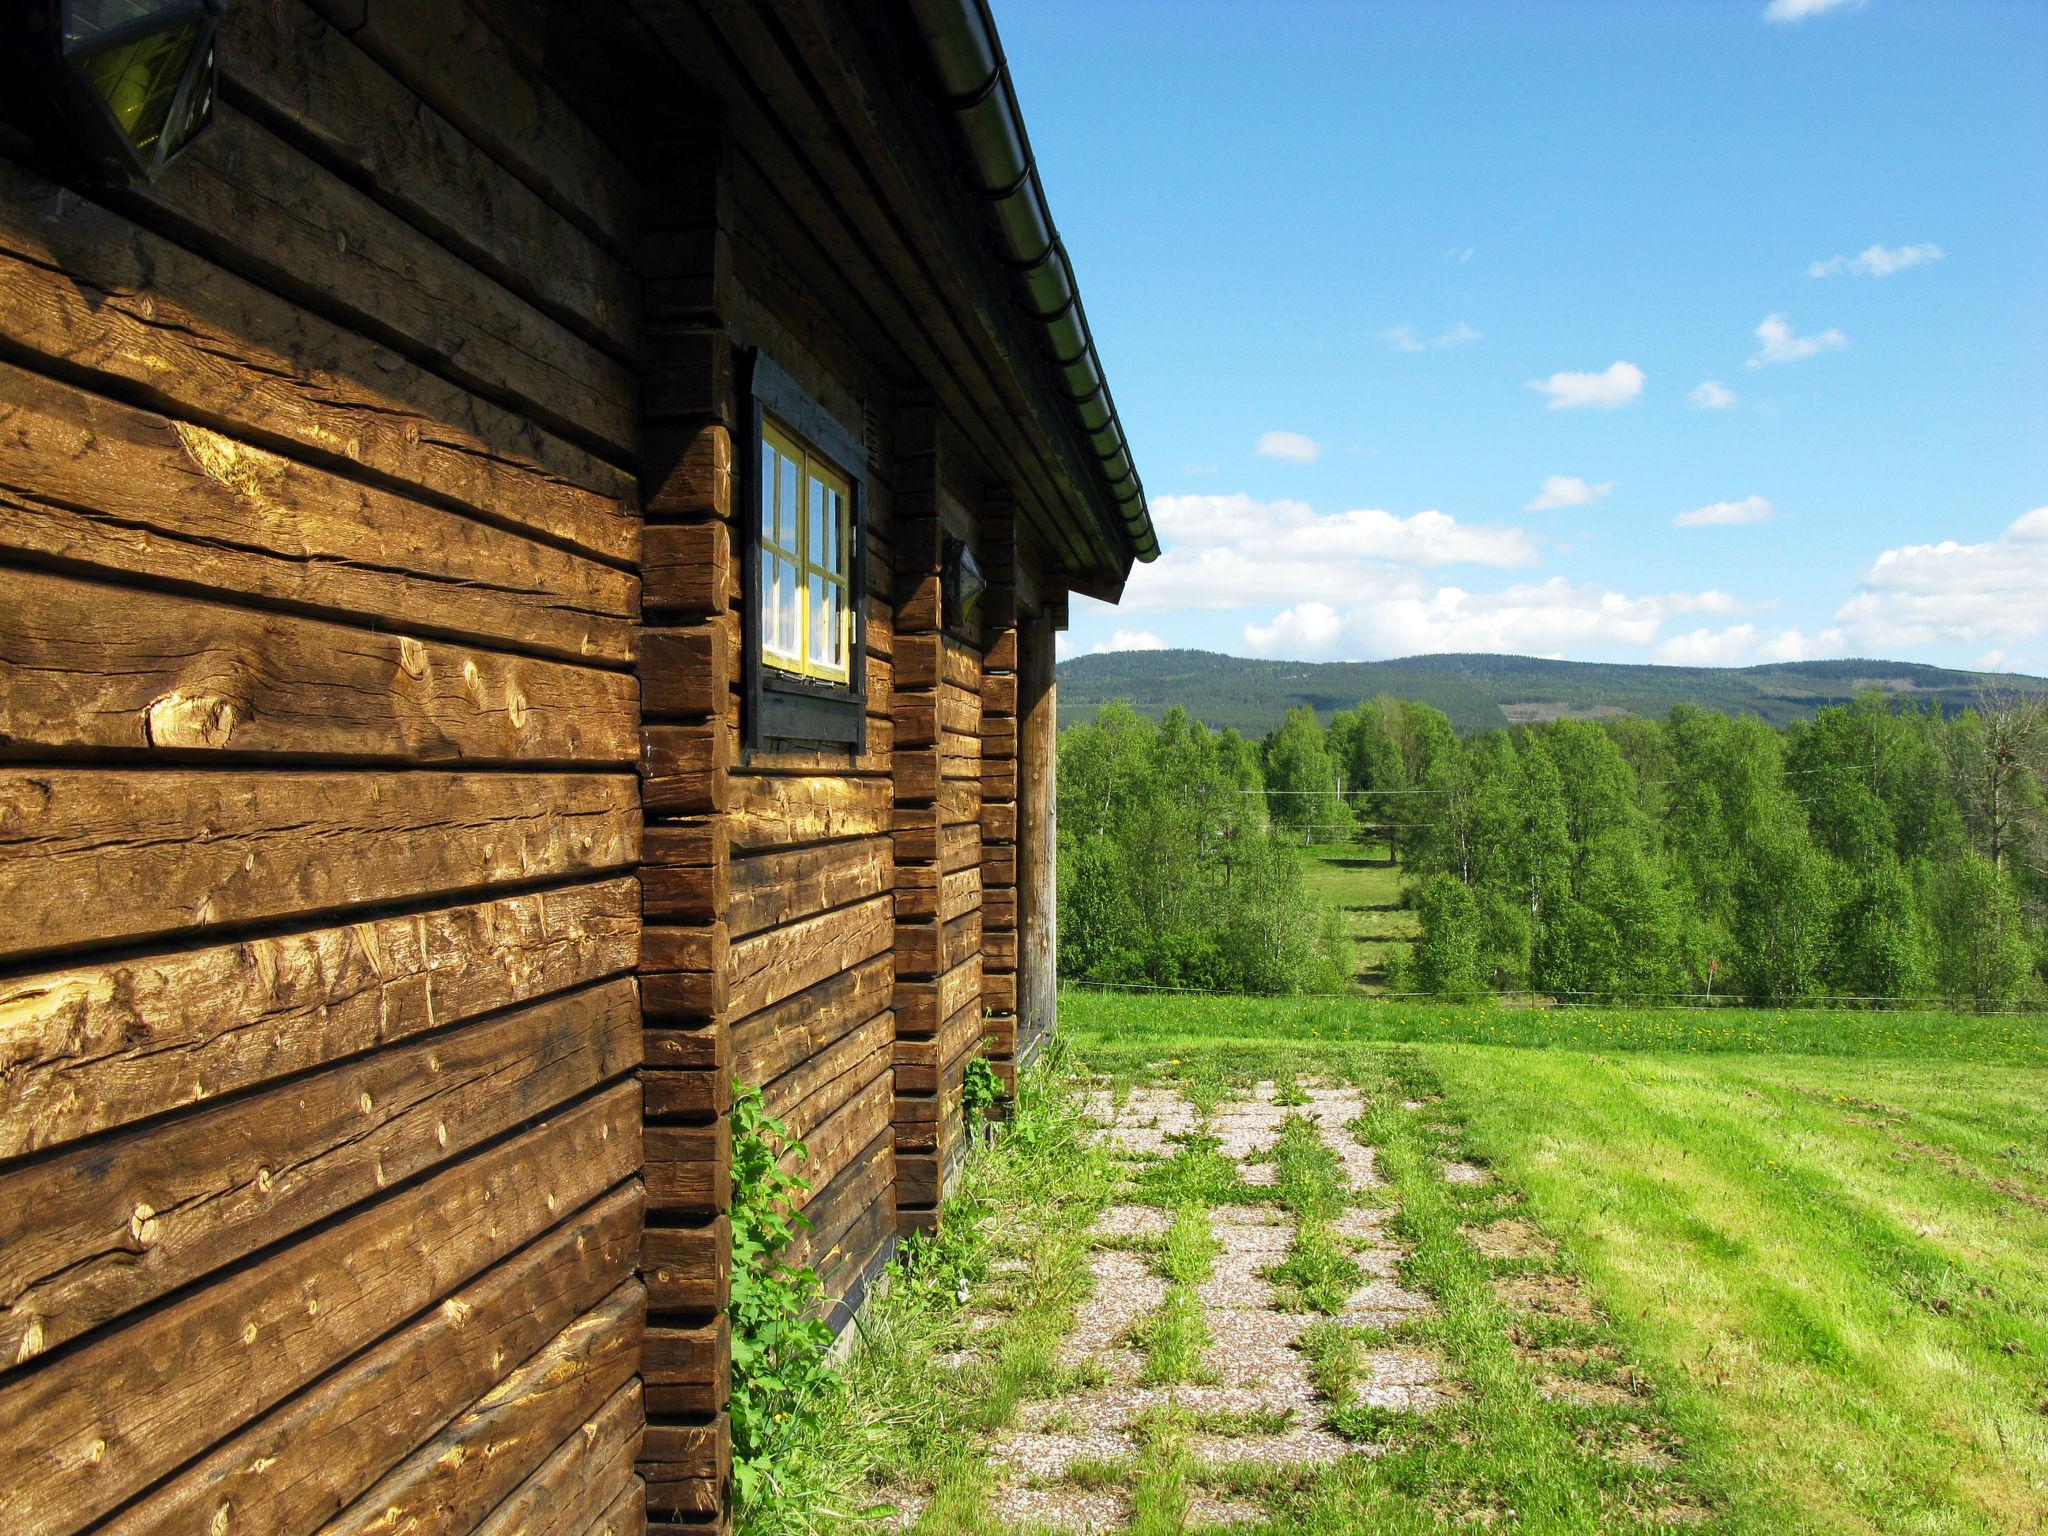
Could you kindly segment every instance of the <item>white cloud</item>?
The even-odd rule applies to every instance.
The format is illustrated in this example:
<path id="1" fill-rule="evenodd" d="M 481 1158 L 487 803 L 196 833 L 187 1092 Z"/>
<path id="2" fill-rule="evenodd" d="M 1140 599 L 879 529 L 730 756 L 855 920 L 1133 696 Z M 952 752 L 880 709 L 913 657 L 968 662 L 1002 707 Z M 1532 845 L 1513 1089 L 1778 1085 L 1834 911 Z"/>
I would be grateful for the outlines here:
<path id="1" fill-rule="evenodd" d="M 1951 540 L 1884 550 L 1865 573 L 1859 590 L 1834 616 L 1854 645 L 1868 653 L 1940 644 L 2010 647 L 2048 634 L 2048 505 L 2023 514 L 1993 539 L 1972 545 Z"/>
<path id="2" fill-rule="evenodd" d="M 1765 19 L 1775 23 L 1795 23 L 1810 17 L 1839 9 L 1860 9 L 1867 0 L 1771 0 L 1764 12 Z"/>
<path id="3" fill-rule="evenodd" d="M 1157 635 L 1147 630 L 1124 627 L 1119 627 L 1109 640 L 1096 642 L 1090 649 L 1093 654 L 1130 651 L 1155 651 L 1167 649 L 1166 643 Z"/>
<path id="4" fill-rule="evenodd" d="M 1395 350 L 1411 353 L 1456 348 L 1482 340 L 1484 334 L 1463 320 L 1435 336 L 1424 338 L 1414 326 L 1406 323 L 1386 328 L 1377 334 Z"/>
<path id="5" fill-rule="evenodd" d="M 1653 660 L 1660 664 L 1690 666 L 1731 666 L 1740 663 L 1748 654 L 1757 635 L 1753 624 L 1742 623 L 1717 632 L 1704 627 L 1666 639 L 1653 651 Z"/>
<path id="6" fill-rule="evenodd" d="M 1881 278 L 1926 263 L 1942 259 L 1945 254 L 1939 244 L 1929 243 L 1890 248 L 1875 243 L 1852 258 L 1838 256 L 1809 264 L 1808 277 L 1823 278 L 1847 272 L 1857 275 Z"/>
<path id="7" fill-rule="evenodd" d="M 1747 360 L 1747 367 L 1756 368 L 1769 364 L 1799 361 L 1822 353 L 1846 348 L 1849 342 L 1843 333 L 1833 328 L 1810 336 L 1800 337 L 1794 334 L 1786 315 L 1774 312 L 1759 324 L 1753 333 L 1761 343 L 1759 351 Z"/>
<path id="8" fill-rule="evenodd" d="M 1843 632 L 1837 628 L 1828 628 L 1811 635 L 1795 627 L 1782 631 L 1760 644 L 1757 651 L 1758 659 L 1766 661 L 1793 662 L 1813 659 L 1822 656 L 1840 656 L 1847 647 Z"/>
<path id="9" fill-rule="evenodd" d="M 1528 386 L 1548 395 L 1550 409 L 1589 407 L 1611 409 L 1627 404 L 1640 396 L 1646 376 L 1635 364 L 1618 360 L 1603 372 L 1559 372 L 1544 380 L 1531 380 Z"/>
<path id="10" fill-rule="evenodd" d="M 1476 245 L 1455 246 L 1446 251 L 1446 259 L 1461 265 L 1469 263 L 1477 253 L 1478 246 Z"/>
<path id="11" fill-rule="evenodd" d="M 1323 650 L 1341 634 L 1343 622 L 1333 608 L 1321 602 L 1308 602 L 1283 610 L 1267 625 L 1246 624 L 1243 629 L 1244 642 L 1255 655 L 1282 651 L 1293 654 Z"/>
<path id="12" fill-rule="evenodd" d="M 1532 534 L 1516 526 L 1466 523 L 1435 509 L 1404 516 L 1379 508 L 1318 515 L 1306 503 L 1292 500 L 1261 501 L 1236 492 L 1228 495 L 1160 496 L 1151 505 L 1165 551 L 1157 561 L 1135 568 L 1123 599 L 1126 610 L 1233 607 L 1247 604 L 1354 601 L 1360 591 L 1384 584 L 1391 568 L 1467 564 L 1510 569 L 1538 563 L 1541 550 Z"/>
<path id="13" fill-rule="evenodd" d="M 1738 397 L 1733 391 L 1718 381 L 1707 380 L 1698 385 L 1689 393 L 1688 400 L 1695 408 L 1705 410 L 1723 410 L 1732 408 L 1738 403 Z"/>
<path id="14" fill-rule="evenodd" d="M 1554 656 L 1596 647 L 1646 648 L 1654 644 L 1668 618 L 1677 613 L 1740 607 L 1722 593 L 1629 596 L 1593 583 L 1573 585 L 1560 576 L 1541 583 L 1520 583 L 1492 592 L 1475 592 L 1454 586 L 1430 588 L 1409 575 L 1377 591 L 1355 593 L 1346 607 L 1321 600 L 1294 604 L 1278 612 L 1270 623 L 1245 625 L 1245 644 L 1261 653 L 1306 657 L 1322 654 L 1395 656 L 1447 652 L 1500 652 Z"/>
<path id="15" fill-rule="evenodd" d="M 1612 482 L 1592 484 L 1577 476 L 1552 475 L 1545 478 L 1539 495 L 1524 506 L 1524 511 L 1537 511 L 1589 505 L 1608 494 L 1614 486 Z"/>
<path id="16" fill-rule="evenodd" d="M 1303 434 L 1287 431 L 1266 431 L 1258 438 L 1254 448 L 1255 455 L 1300 464 L 1313 463 L 1322 453 L 1322 444 Z"/>
<path id="17" fill-rule="evenodd" d="M 1776 514 L 1772 503 L 1762 496 L 1752 495 L 1738 501 L 1718 502 L 1681 512 L 1673 520 L 1675 526 L 1687 527 L 1749 524 L 1769 520 Z"/>

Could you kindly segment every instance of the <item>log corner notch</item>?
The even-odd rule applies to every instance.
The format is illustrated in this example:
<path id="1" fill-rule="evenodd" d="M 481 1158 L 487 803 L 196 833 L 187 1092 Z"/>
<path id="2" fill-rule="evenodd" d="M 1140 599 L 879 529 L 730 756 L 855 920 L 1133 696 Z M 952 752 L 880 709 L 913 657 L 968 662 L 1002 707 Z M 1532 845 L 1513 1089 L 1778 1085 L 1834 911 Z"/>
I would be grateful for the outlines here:
<path id="1" fill-rule="evenodd" d="M 717 124 L 670 127 L 653 162 L 668 168 L 673 183 L 651 198 L 639 259 L 646 290 L 644 532 L 639 673 L 642 687 L 643 927 L 641 968 L 647 1219 L 640 1264 L 650 1307 L 641 1366 L 648 1424 L 639 1458 L 652 1531 L 706 1533 L 729 1529 L 730 1394 L 731 1142 L 732 1042 L 728 1002 L 729 784 L 736 737 L 739 635 L 733 555 L 733 437 L 737 416 L 732 345 L 724 324 L 730 299 L 733 149 Z"/>
<path id="2" fill-rule="evenodd" d="M 892 1119 L 898 1236 L 938 1230 L 945 1159 L 944 1087 L 940 1043 L 948 1018 L 968 1001 L 946 973 L 941 909 L 947 836 L 942 817 L 943 756 L 941 711 L 943 530 L 939 413 L 934 403 L 904 405 L 896 418 L 897 496 L 893 626 L 895 654 L 890 707 L 895 726 L 892 754 L 895 926 L 893 938 L 896 1006 Z"/>
<path id="3" fill-rule="evenodd" d="M 982 600 L 985 642 L 981 702 L 982 1018 L 981 1049 L 1010 1100 L 1014 1100 L 1018 1066 L 1018 871 L 1019 803 L 1018 718 L 1020 646 L 1016 506 L 1006 489 L 986 492 L 983 499 L 981 563 L 990 585 Z"/>

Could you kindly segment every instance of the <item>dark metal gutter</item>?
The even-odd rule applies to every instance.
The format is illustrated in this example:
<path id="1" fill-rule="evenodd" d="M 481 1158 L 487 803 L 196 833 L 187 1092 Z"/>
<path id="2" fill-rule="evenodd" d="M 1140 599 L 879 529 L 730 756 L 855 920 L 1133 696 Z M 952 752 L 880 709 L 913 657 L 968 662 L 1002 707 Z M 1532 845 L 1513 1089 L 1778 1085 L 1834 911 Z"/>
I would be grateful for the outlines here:
<path id="1" fill-rule="evenodd" d="M 1001 252 L 1018 279 L 1020 308 L 1036 326 L 1077 428 L 1097 461 L 1102 486 L 1116 509 L 1123 541 L 1136 559 L 1150 562 L 1160 551 L 1143 492 L 1086 320 L 1072 266 L 1051 219 L 987 0 L 906 0 L 922 42 L 942 108 L 951 114 L 959 128 L 975 193 L 989 205 Z"/>

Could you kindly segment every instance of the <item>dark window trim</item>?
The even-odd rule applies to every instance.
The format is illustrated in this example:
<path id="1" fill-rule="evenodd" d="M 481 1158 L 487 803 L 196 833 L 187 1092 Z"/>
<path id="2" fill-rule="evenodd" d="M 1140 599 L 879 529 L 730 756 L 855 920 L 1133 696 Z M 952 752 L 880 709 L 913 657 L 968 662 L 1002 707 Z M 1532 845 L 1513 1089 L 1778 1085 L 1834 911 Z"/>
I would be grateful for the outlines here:
<path id="1" fill-rule="evenodd" d="M 866 454 L 861 440 L 770 359 L 756 351 L 750 355 L 744 460 L 739 480 L 743 496 L 743 558 L 742 743 L 745 751 L 821 747 L 861 755 L 866 749 L 866 629 L 868 477 Z M 852 615 L 848 683 L 839 685 L 785 673 L 762 662 L 760 636 L 760 543 L 761 451 L 765 413 L 816 449 L 845 475 L 851 489 L 852 544 L 847 597 Z"/>

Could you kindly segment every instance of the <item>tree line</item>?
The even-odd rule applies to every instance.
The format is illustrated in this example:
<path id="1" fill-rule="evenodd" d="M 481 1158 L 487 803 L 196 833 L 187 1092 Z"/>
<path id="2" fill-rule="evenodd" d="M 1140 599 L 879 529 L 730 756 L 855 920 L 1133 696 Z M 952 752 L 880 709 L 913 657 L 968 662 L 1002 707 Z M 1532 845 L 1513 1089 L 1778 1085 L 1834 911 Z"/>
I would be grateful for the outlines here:
<path id="1" fill-rule="evenodd" d="M 1755 1000 L 1934 998 L 1995 1007 L 2048 994 L 2048 700 L 1993 694 L 1954 714 L 1875 692 L 1786 728 L 1682 705 L 1664 719 L 1563 720 L 1458 736 L 1440 710 L 1385 696 L 1336 713 L 1327 728 L 1305 707 L 1261 741 L 1208 731 L 1176 709 L 1155 728 L 1121 705 L 1063 734 L 1061 755 L 1062 963 L 1071 975 L 1267 991 L 1318 989 L 1343 972 L 1341 934 L 1308 901 L 1287 850 L 1294 844 L 1384 837 L 1402 861 L 1421 936 L 1389 982 L 1396 988 L 1456 997 L 1506 989 L 1605 998 L 1708 994 Z"/>

